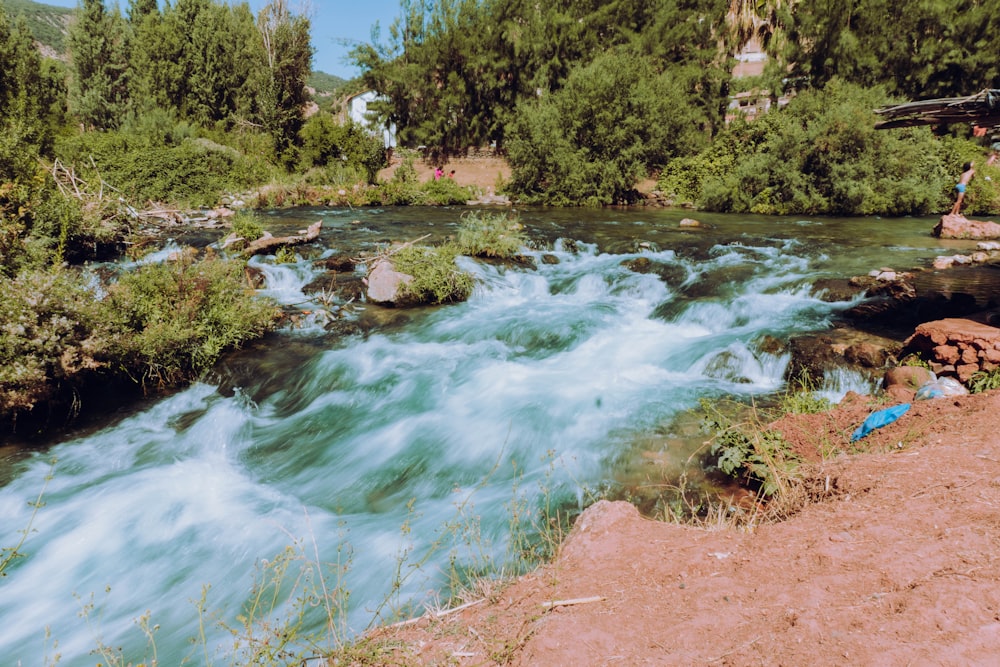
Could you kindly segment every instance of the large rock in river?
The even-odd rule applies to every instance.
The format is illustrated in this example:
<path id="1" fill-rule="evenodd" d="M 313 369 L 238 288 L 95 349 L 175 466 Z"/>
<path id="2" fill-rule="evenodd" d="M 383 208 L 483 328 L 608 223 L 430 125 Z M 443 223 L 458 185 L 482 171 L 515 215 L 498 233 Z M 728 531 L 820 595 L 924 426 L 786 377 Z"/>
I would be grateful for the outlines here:
<path id="1" fill-rule="evenodd" d="M 397 271 L 391 261 L 387 259 L 379 259 L 374 265 L 369 272 L 365 281 L 367 285 L 367 298 L 374 303 L 395 304 L 400 303 L 402 296 L 402 287 L 414 280 L 413 276 Z"/>
<path id="2" fill-rule="evenodd" d="M 933 230 L 934 235 L 941 238 L 954 239 L 995 239 L 1000 238 L 1000 225 L 991 221 L 984 221 L 970 220 L 960 214 L 943 216 Z"/>

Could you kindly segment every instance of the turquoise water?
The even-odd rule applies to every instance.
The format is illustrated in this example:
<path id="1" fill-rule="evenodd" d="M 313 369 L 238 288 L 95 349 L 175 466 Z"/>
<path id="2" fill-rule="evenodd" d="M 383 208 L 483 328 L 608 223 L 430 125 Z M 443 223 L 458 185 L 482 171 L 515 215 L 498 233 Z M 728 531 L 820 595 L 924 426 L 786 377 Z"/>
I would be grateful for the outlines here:
<path id="1" fill-rule="evenodd" d="M 507 553 L 510 508 L 534 507 L 549 494 L 572 506 L 610 477 L 619 454 L 706 397 L 764 395 L 780 389 L 787 358 L 759 351 L 757 340 L 826 328 L 845 303 L 825 303 L 810 294 L 817 278 L 864 273 L 885 265 L 906 269 L 972 246 L 930 238 L 933 219 L 790 219 L 699 216 L 706 228 L 678 228 L 679 212 L 630 210 L 528 210 L 521 212 L 537 269 L 513 268 L 462 260 L 478 281 L 466 304 L 402 312 L 403 320 L 363 335 L 340 337 L 309 318 L 224 363 L 215 378 L 137 409 L 101 429 L 27 453 L 4 449 L 0 492 L 0 546 L 14 545 L 30 519 L 30 503 L 44 487 L 45 498 L 19 560 L 0 583 L 1 663 L 37 665 L 61 653 L 60 666 L 93 665 L 98 644 L 121 647 L 126 663 L 151 659 L 153 648 L 137 621 L 149 610 L 159 664 L 206 663 L 206 656 L 228 665 L 234 640 L 216 621 L 235 625 L 258 578 L 290 544 L 302 558 L 325 563 L 330 587 L 351 590 L 336 632 L 347 636 L 398 607 L 437 601 L 453 561 L 474 569 Z M 317 275 L 310 259 L 329 253 L 352 254 L 388 241 L 454 234 L 461 209 L 311 210 L 277 213 L 267 223 L 277 235 L 323 217 L 323 250 L 290 266 L 255 259 L 267 276 L 264 292 L 283 302 L 320 310 L 301 289 Z M 447 524 L 473 526 L 471 544 L 450 534 Z M 200 636 L 197 605 L 207 584 L 205 635 Z M 649 273 L 633 272 L 622 261 L 648 258 Z M 276 615 L 288 613 L 288 587 L 278 593 Z M 370 306 L 350 304 L 348 317 L 362 317 Z"/>

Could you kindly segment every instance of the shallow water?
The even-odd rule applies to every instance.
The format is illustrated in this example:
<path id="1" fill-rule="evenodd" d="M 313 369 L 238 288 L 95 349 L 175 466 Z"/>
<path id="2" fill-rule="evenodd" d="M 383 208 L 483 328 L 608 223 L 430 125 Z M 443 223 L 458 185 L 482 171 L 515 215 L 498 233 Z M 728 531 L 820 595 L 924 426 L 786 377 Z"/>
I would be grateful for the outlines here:
<path id="1" fill-rule="evenodd" d="M 360 631 L 380 611 L 436 599 L 453 560 L 476 571 L 503 559 L 511 537 L 510 510 L 533 510 L 547 500 L 574 507 L 613 476 L 632 448 L 670 447 L 669 424 L 704 397 L 765 395 L 781 389 L 787 357 L 760 352 L 757 340 L 826 328 L 843 303 L 826 303 L 812 296 L 810 287 L 818 278 L 859 274 L 886 265 L 899 269 L 928 265 L 934 256 L 969 250 L 970 242 L 942 242 L 930 236 L 933 219 L 807 219 L 698 215 L 705 228 L 678 228 L 681 212 L 656 210 L 522 210 L 536 270 L 463 261 L 477 277 L 476 290 L 466 304 L 401 312 L 401 321 L 364 336 L 337 337 L 309 318 L 225 362 L 215 383 L 201 383 L 132 411 L 104 428 L 29 452 L 1 449 L 0 546 L 14 545 L 30 519 L 30 502 L 44 488 L 45 498 L 19 559 L 0 583 L 0 651 L 4 664 L 42 664 L 59 652 L 62 666 L 93 665 L 98 644 L 121 647 L 126 661 L 149 660 L 154 650 L 136 621 L 149 609 L 157 659 L 164 665 L 231 652 L 232 639 L 213 619 L 235 625 L 256 579 L 289 544 L 304 558 L 341 565 L 334 583 L 352 591 L 337 633 Z M 272 214 L 267 225 L 278 236 L 322 217 L 325 253 L 354 254 L 390 241 L 454 234 L 463 209 L 306 209 Z M 321 311 L 301 290 L 316 274 L 309 259 L 283 266 L 257 259 L 269 279 L 263 292 L 283 302 Z M 845 376 L 821 389 L 834 400 L 866 379 Z M 200 638 L 196 603 L 209 583 L 206 606 L 213 614 Z M 633 272 L 622 261 L 648 258 L 649 273 Z M 287 587 L 277 595 L 278 612 L 286 611 Z M 446 525 L 467 525 L 456 540 Z M 399 588 L 393 597 L 392 584 L 401 561 Z"/>

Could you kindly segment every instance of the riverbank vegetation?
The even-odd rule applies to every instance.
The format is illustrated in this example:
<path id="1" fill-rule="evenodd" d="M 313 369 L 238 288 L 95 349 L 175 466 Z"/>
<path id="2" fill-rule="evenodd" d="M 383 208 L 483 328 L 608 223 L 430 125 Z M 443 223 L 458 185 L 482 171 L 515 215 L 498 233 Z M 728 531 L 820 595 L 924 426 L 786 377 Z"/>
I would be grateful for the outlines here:
<path id="1" fill-rule="evenodd" d="M 402 2 L 400 17 L 386 35 L 354 49 L 365 86 L 384 93 L 381 114 L 398 125 L 403 143 L 428 145 L 443 155 L 460 154 L 469 146 L 493 144 L 506 150 L 513 171 L 509 191 L 521 201 L 559 205 L 629 203 L 638 200 L 637 181 L 657 177 L 673 201 L 721 211 L 869 215 L 925 214 L 947 209 L 955 179 L 968 153 L 984 154 L 984 144 L 971 141 L 968 126 L 875 132 L 874 108 L 912 99 L 963 96 L 1000 85 L 995 49 L 984 46 L 1000 20 L 996 0 L 956 8 L 945 0 L 859 3 L 831 0 L 820 11 L 803 2 L 698 2 L 612 0 L 595 5 L 439 0 L 429 3 Z M 767 55 L 767 66 L 753 79 L 733 78 L 734 59 L 751 41 Z M 729 124 L 735 92 L 745 92 L 769 110 L 751 123 Z M 979 179 L 981 192 L 967 210 L 981 213 L 996 200 L 994 181 Z"/>
<path id="2" fill-rule="evenodd" d="M 83 263 L 118 257 L 135 243 L 140 212 L 151 207 L 210 208 L 242 198 L 249 206 L 462 204 L 476 194 L 448 179 L 418 182 L 411 160 L 441 161 L 474 147 L 493 146 L 512 163 L 508 193 L 520 202 L 556 205 L 607 205 L 639 201 L 638 181 L 651 177 L 668 199 L 710 210 L 762 214 L 904 215 L 946 211 L 961 163 L 983 156 L 984 146 L 963 127 L 875 131 L 873 108 L 910 99 L 964 95 L 1000 84 L 1000 67 L 989 37 L 997 34 L 1000 0 L 963 5 L 937 0 L 828 1 L 821 12 L 801 2 L 617 1 L 589 4 L 441 0 L 402 4 L 400 21 L 390 28 L 389 41 L 360 45 L 353 56 L 363 71 L 357 89 L 373 88 L 385 97 L 373 108 L 398 127 L 404 161 L 389 181 L 378 178 L 388 159 L 383 141 L 325 107 L 307 117 L 310 24 L 275 0 L 254 16 L 247 5 L 203 0 L 131 1 L 125 14 L 101 0 L 82 0 L 66 38 L 68 61 L 41 56 L 24 19 L 11 17 L 0 1 L 0 421 L 7 430 L 59 425 L 82 408 L 86 387 L 126 384 L 135 391 L 150 391 L 188 381 L 209 370 L 222 354 L 273 329 L 279 312 L 246 285 L 243 260 L 185 253 L 99 280 Z M 467 296 L 472 283 L 453 269 L 457 254 L 508 258 L 523 245 L 515 219 L 478 217 L 442 250 L 412 249 L 396 258 L 431 283 L 420 291 L 439 303 Z M 717 417 L 714 425 L 716 466 L 769 496 L 784 494 L 795 461 L 758 419 L 748 431 Z M 749 90 L 770 101 L 771 110 L 751 122 L 741 117 L 727 122 L 734 57 L 753 38 L 761 43 L 770 64 Z M 267 627 L 273 607 L 256 606 L 235 633 L 241 660 L 309 658 L 267 643 L 302 626 Z M 1000 171 L 982 166 L 965 199 L 970 214 L 996 212 Z M 510 544 L 557 543 L 563 514 L 534 516 Z M 313 567 L 300 548 L 278 559 L 257 585 L 260 602 L 300 563 Z M 336 584 L 322 593 L 333 637 L 343 648 L 350 645 L 340 615 L 348 594 Z M 489 568 L 475 564 L 453 574 L 456 591 Z M 0 575 L 20 556 L 23 542 L 0 551 Z M 303 592 L 303 605 L 320 598 L 317 587 Z"/>

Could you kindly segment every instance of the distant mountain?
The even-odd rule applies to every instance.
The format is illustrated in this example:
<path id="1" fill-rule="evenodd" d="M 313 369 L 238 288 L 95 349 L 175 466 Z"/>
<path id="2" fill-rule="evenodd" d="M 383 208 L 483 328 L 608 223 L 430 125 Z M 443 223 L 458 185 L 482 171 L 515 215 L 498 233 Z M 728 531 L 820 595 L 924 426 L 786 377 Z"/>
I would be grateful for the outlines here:
<path id="1" fill-rule="evenodd" d="M 62 59 L 66 59 L 66 39 L 69 23 L 76 10 L 71 8 L 57 7 L 27 0 L 0 0 L 0 3 L 9 17 L 24 16 L 34 39 L 41 45 L 43 54 L 47 56 Z"/>
<path id="2" fill-rule="evenodd" d="M 313 71 L 307 80 L 307 86 L 316 90 L 317 94 L 326 93 L 336 93 L 348 82 L 344 79 L 324 72 Z"/>

